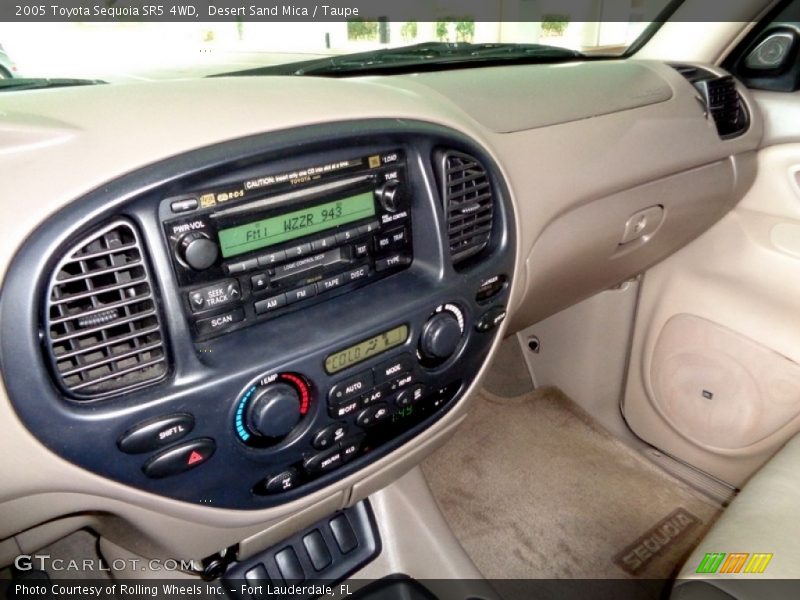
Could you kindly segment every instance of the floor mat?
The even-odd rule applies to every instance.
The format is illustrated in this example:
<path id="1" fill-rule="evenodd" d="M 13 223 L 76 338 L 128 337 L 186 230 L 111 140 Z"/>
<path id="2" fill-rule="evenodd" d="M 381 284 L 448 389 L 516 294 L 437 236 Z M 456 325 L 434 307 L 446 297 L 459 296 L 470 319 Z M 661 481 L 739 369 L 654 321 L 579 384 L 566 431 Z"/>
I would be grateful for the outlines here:
<path id="1" fill-rule="evenodd" d="M 464 548 L 488 579 L 571 578 L 670 578 L 719 513 L 719 506 L 656 467 L 595 424 L 585 413 L 558 390 L 543 389 L 510 400 L 482 391 L 467 420 L 454 437 L 423 464 L 423 470 L 444 514 Z"/>

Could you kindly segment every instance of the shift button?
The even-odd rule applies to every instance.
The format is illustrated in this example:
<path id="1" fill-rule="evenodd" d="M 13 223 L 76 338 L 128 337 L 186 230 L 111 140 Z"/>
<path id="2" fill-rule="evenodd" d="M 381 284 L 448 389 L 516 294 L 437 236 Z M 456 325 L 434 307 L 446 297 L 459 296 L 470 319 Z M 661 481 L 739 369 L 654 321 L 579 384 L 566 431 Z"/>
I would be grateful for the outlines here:
<path id="1" fill-rule="evenodd" d="M 160 417 L 138 424 L 122 436 L 118 442 L 118 446 L 121 451 L 130 454 L 134 454 L 148 452 L 176 441 L 186 435 L 193 429 L 194 420 L 191 414 L 182 413 Z"/>

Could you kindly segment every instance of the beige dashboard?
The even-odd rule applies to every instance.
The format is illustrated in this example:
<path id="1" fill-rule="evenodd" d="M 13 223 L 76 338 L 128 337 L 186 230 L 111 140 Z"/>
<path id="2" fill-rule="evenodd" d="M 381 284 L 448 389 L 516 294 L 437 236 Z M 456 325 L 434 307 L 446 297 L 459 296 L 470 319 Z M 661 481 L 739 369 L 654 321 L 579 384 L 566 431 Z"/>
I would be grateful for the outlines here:
<path id="1" fill-rule="evenodd" d="M 650 61 L 601 61 L 569 65 L 496 67 L 401 76 L 344 79 L 247 77 L 94 86 L 2 94 L 0 98 L 0 170 L 3 174 L 4 219 L 0 220 L 0 279 L 19 246 L 41 222 L 81 196 L 134 169 L 189 150 L 255 134 L 347 120 L 356 128 L 363 119 L 417 120 L 447 126 L 477 141 L 498 164 L 507 183 L 515 212 L 517 256 L 505 333 L 511 333 L 641 272 L 698 236 L 727 212 L 747 190 L 755 175 L 754 153 L 762 137 L 762 122 L 746 90 L 740 89 L 752 117 L 748 131 L 735 139 L 721 140 L 692 87 L 672 66 Z M 83 470 L 51 453 L 24 428 L 0 387 L 0 553 L 0 562 L 22 549 L 33 550 L 41 540 L 35 527 L 66 516 L 65 528 L 91 524 L 107 538 L 141 554 L 195 559 L 239 542 L 242 554 L 254 553 L 317 518 L 351 504 L 398 478 L 453 433 L 470 408 L 468 396 L 419 438 L 340 482 L 280 507 L 253 511 L 237 511 L 187 504 L 134 490 Z M 623 243 L 628 220 L 656 206 L 661 210 L 644 235 Z M 3 381 L 25 374 L 2 372 Z"/>

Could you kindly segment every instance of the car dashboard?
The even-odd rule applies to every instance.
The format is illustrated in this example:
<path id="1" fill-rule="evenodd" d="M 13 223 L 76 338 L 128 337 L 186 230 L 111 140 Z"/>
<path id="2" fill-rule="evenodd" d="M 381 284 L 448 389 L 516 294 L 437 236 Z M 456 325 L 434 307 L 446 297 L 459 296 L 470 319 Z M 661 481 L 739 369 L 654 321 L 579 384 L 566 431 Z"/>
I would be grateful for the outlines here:
<path id="1" fill-rule="evenodd" d="M 92 512 L 101 533 L 145 554 L 198 559 L 231 545 L 257 550 L 327 514 L 351 506 L 400 477 L 457 430 L 501 338 L 646 270 L 705 231 L 734 205 L 752 181 L 762 124 L 746 91 L 713 67 L 617 60 L 456 70 L 408 75 L 339 79 L 296 77 L 230 77 L 19 92 L 0 97 L 0 163 L 5 174 L 4 217 L 0 222 L 0 323 L 2 490 L 0 494 L 0 540 L 62 516 Z M 707 82 L 726 81 L 724 90 L 736 105 L 735 128 L 722 130 L 714 102 L 686 77 L 691 68 Z"/>

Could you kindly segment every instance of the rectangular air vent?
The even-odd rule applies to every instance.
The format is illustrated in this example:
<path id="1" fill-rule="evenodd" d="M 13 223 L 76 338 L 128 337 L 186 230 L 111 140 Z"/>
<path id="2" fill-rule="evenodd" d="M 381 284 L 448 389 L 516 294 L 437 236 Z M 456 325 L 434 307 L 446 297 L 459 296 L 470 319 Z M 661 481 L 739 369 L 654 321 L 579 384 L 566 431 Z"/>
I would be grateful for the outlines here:
<path id="1" fill-rule="evenodd" d="M 749 124 L 744 104 L 736 88 L 736 83 L 732 76 L 727 76 L 696 82 L 696 86 L 703 95 L 710 113 L 714 120 L 720 137 L 726 138 L 735 136 L 744 132 Z"/>
<path id="2" fill-rule="evenodd" d="M 480 252 L 488 245 L 491 235 L 493 223 L 493 191 L 486 169 L 472 156 L 457 151 L 448 151 L 442 154 L 441 163 L 441 176 L 444 205 L 447 221 L 447 230 L 450 254 L 454 265 Z"/>
<path id="3" fill-rule="evenodd" d="M 744 101 L 736 88 L 736 80 L 730 75 L 720 76 L 707 69 L 691 65 L 677 64 L 670 65 L 675 69 L 699 91 L 709 114 L 714 120 L 719 136 L 724 139 L 735 137 L 744 133 L 749 126 L 749 115 Z"/>
<path id="4" fill-rule="evenodd" d="M 166 374 L 167 366 L 161 322 L 145 257 L 136 229 L 128 221 L 118 220 L 79 242 L 61 259 L 52 276 L 47 299 L 46 318 L 46 340 L 51 360 L 60 383 L 69 393 L 79 399 L 90 399 L 110 395 L 161 379 Z"/>

